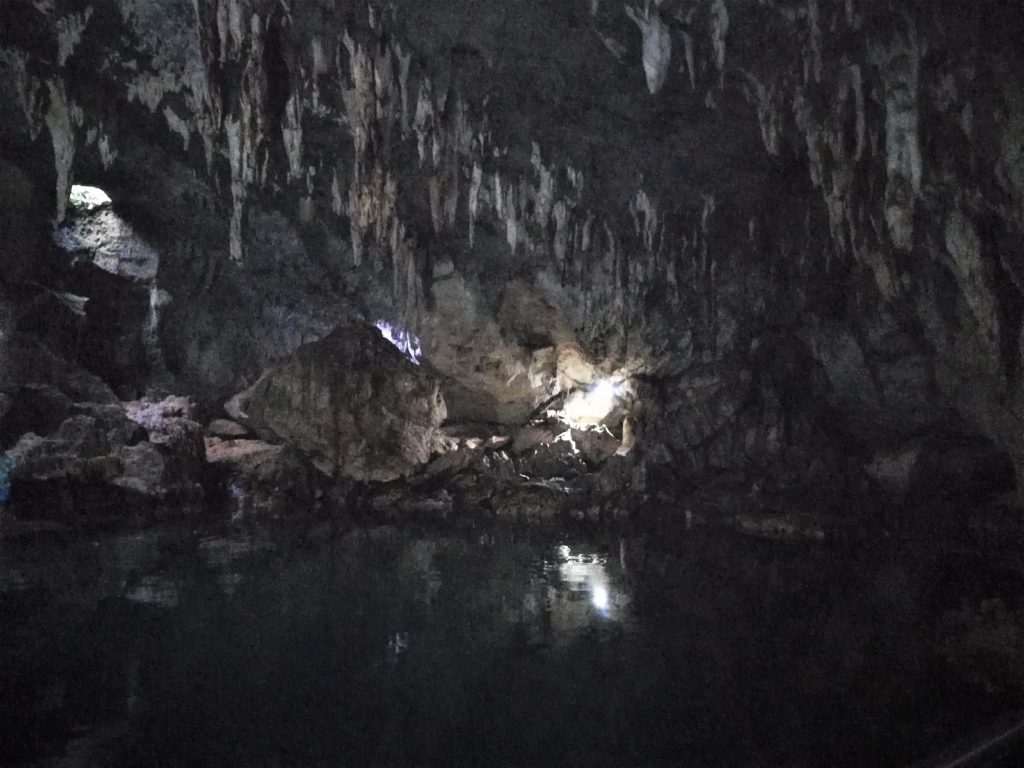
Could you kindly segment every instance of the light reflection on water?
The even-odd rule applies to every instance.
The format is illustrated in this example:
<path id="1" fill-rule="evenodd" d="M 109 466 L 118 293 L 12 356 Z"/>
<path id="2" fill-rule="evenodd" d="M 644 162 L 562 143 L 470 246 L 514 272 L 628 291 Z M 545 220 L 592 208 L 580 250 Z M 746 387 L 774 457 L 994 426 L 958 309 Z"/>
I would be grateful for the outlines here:
<path id="1" fill-rule="evenodd" d="M 0 764 L 57 755 L 82 733 L 95 734 L 90 749 L 111 751 L 105 764 L 140 764 L 140 757 L 169 753 L 166 764 L 242 765 L 307 764 L 745 765 L 766 749 L 777 758 L 763 764 L 815 764 L 816 751 L 845 739 L 837 765 L 885 764 L 868 758 L 881 747 L 906 757 L 916 736 L 927 745 L 937 714 L 898 710 L 899 691 L 918 691 L 915 701 L 943 701 L 928 691 L 946 684 L 927 663 L 919 627 L 927 627 L 912 570 L 881 580 L 860 562 L 846 568 L 829 559 L 806 563 L 805 554 L 765 549 L 747 542 L 695 542 L 678 555 L 654 553 L 628 537 L 553 541 L 516 532 L 420 536 L 391 527 L 355 531 L 318 546 L 259 534 L 144 533 L 20 545 L 0 542 L 0 691 L 0 723 L 27 736 L 20 755 L 3 754 L 11 743 L 0 740 Z M 135 763 L 117 756 L 130 732 Z M 906 599 L 892 600 L 892 583 L 900 584 Z M 863 713 L 879 707 L 878 721 L 865 722 Z M 819 721 L 824 707 L 836 723 Z M 60 723 L 75 723 L 71 736 Z"/>
<path id="2" fill-rule="evenodd" d="M 556 573 L 557 577 L 552 582 L 549 598 L 549 605 L 552 612 L 552 622 L 557 631 L 571 632 L 591 624 L 596 616 L 605 621 L 627 623 L 629 619 L 630 595 L 623 581 L 624 562 L 617 563 L 617 573 L 609 569 L 609 558 L 606 553 L 584 551 L 578 552 L 564 543 L 556 548 L 553 559 L 545 562 L 545 570 Z"/>
<path id="3" fill-rule="evenodd" d="M 178 585 L 172 580 L 155 575 L 144 577 L 137 583 L 124 591 L 124 598 L 131 602 L 163 608 L 173 608 L 179 604 L 180 596 Z"/>

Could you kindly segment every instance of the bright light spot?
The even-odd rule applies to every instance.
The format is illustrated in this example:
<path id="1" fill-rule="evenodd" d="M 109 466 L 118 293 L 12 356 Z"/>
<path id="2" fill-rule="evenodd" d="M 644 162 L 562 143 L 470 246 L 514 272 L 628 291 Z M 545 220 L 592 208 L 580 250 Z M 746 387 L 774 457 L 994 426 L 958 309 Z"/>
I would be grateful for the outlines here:
<path id="1" fill-rule="evenodd" d="M 561 433 L 554 438 L 552 442 L 558 443 L 559 442 L 566 442 L 570 445 L 573 455 L 579 454 L 579 450 L 573 438 L 572 432 L 571 428 Z"/>
<path id="2" fill-rule="evenodd" d="M 599 554 L 573 553 L 568 546 L 563 545 L 556 548 L 559 575 L 565 589 L 581 598 L 586 598 L 586 604 L 581 600 L 572 603 L 582 609 L 587 603 L 605 619 L 618 619 L 618 607 L 613 605 L 609 586 L 610 580 L 607 568 L 607 557 Z M 588 610 L 578 616 L 580 621 L 586 621 L 592 615 Z"/>
<path id="3" fill-rule="evenodd" d="M 600 611 L 606 611 L 609 605 L 609 596 L 607 588 L 603 585 L 599 584 L 595 584 L 592 589 L 591 600 L 594 607 Z"/>
<path id="4" fill-rule="evenodd" d="M 589 391 L 592 397 L 596 398 L 603 402 L 612 401 L 621 393 L 622 388 L 622 384 L 614 382 L 609 379 L 603 379 L 595 382 L 590 385 Z"/>
<path id="5" fill-rule="evenodd" d="M 422 357 L 422 349 L 419 339 L 413 334 L 384 320 L 378 320 L 374 325 L 381 333 L 383 337 L 403 353 L 412 363 L 419 365 Z"/>
<path id="6" fill-rule="evenodd" d="M 578 390 L 570 394 L 567 398 L 561 415 L 567 423 L 574 427 L 593 426 L 599 425 L 613 411 L 623 390 L 623 383 L 614 381 L 610 379 L 601 379 L 592 383 L 586 392 Z"/>
<path id="7" fill-rule="evenodd" d="M 69 201 L 71 206 L 78 211 L 91 212 L 97 209 L 110 205 L 113 200 L 100 188 L 78 185 L 72 185 Z"/>

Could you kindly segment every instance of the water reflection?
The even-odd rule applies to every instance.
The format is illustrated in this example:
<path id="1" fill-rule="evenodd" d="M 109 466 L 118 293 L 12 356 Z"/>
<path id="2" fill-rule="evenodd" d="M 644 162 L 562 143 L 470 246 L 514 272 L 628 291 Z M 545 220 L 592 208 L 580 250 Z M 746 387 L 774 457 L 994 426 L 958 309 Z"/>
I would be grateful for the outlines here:
<path id="1" fill-rule="evenodd" d="M 203 538 L 198 545 L 198 554 L 204 565 L 216 574 L 218 584 L 223 594 L 228 596 L 233 595 L 243 582 L 244 572 L 254 567 L 259 557 L 273 551 L 273 545 L 268 541 L 246 537 L 231 538 L 219 536 Z"/>
<path id="2" fill-rule="evenodd" d="M 552 612 L 552 622 L 557 631 L 571 632 L 590 625 L 596 616 L 611 622 L 626 622 L 629 617 L 630 596 L 622 578 L 625 570 L 625 560 L 615 563 L 617 571 L 613 572 L 609 567 L 609 558 L 605 553 L 577 552 L 567 544 L 556 547 L 554 559 L 545 563 L 546 570 L 557 570 L 557 579 L 553 580 L 549 592 L 549 602 Z"/>
<path id="3" fill-rule="evenodd" d="M 172 608 L 179 604 L 180 597 L 178 584 L 170 578 L 156 575 L 142 577 L 139 582 L 126 589 L 124 596 L 129 602 L 165 608 Z"/>
<path id="4" fill-rule="evenodd" d="M 592 602 L 595 608 L 602 612 L 603 615 L 606 615 L 609 607 L 609 597 L 607 587 L 600 584 L 595 584 L 592 588 Z"/>
<path id="5" fill-rule="evenodd" d="M 811 765 L 840 765 L 897 764 L 988 717 L 995 700 L 955 689 L 927 657 L 935 620 L 928 607 L 956 600 L 930 568 L 838 559 L 819 550 L 789 551 L 743 540 L 694 539 L 673 553 L 653 551 L 635 539 L 552 540 L 513 531 L 452 535 L 418 535 L 385 527 L 351 532 L 318 547 L 264 534 L 171 532 L 0 546 L 0 722 L 17 740 L 0 740 L 0 764 L 40 764 L 75 757 L 85 764 L 166 765 L 364 765 L 496 764 L 507 765 Z"/>

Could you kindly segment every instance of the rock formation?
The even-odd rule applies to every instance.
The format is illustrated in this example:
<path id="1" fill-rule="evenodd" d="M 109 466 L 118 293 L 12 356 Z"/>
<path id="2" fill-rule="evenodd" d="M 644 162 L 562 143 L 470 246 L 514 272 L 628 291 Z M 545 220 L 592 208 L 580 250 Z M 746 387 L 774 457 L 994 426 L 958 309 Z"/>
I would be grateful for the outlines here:
<path id="1" fill-rule="evenodd" d="M 496 6 L 460 0 L 279 2 L 275 0 L 122 0 L 118 3 L 10 0 L 0 13 L 0 390 L 18 402 L 113 403 L 158 391 L 190 395 L 211 419 L 234 394 L 247 389 L 252 429 L 307 451 L 320 471 L 365 481 L 404 477 L 429 459 L 442 410 L 426 377 L 436 376 L 452 423 L 487 423 L 495 434 L 520 428 L 604 376 L 631 383 L 629 406 L 606 425 L 618 439 L 629 416 L 628 486 L 634 502 L 670 503 L 714 480 L 742 489 L 751 504 L 777 505 L 786 493 L 837 508 L 893 486 L 886 464 L 926 442 L 940 467 L 966 452 L 977 471 L 958 486 L 983 495 L 1013 490 L 1024 459 L 1024 386 L 1022 378 L 1024 151 L 1020 16 L 1013 3 L 991 0 L 968 6 L 948 0 L 665 0 L 641 5 L 572 0 Z M 420 339 L 423 377 L 349 328 L 353 316 L 369 329 L 380 320 Z M 73 184 L 98 184 L 114 199 L 109 208 L 77 210 L 67 202 Z M 13 431 L 62 429 L 46 408 L 28 405 Z M 329 348 L 362 350 L 338 364 L 318 361 Z"/>
<path id="2" fill-rule="evenodd" d="M 257 383 L 228 402 L 227 410 L 236 420 L 273 440 L 283 441 L 307 452 L 315 466 L 329 476 L 341 476 L 364 481 L 388 481 L 407 475 L 430 459 L 437 429 L 447 416 L 437 380 L 408 362 L 371 327 L 340 328 L 321 340 L 299 348 L 294 355 L 264 375 Z"/>

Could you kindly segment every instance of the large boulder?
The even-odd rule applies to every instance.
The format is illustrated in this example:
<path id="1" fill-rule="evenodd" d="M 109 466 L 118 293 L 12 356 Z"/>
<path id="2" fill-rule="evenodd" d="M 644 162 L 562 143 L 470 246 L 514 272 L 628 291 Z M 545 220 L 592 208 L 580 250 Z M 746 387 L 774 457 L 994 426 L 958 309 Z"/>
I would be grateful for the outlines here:
<path id="1" fill-rule="evenodd" d="M 321 340 L 301 347 L 285 361 L 262 376 L 258 382 L 229 401 L 225 409 L 237 421 L 254 430 L 265 439 L 292 444 L 306 452 L 318 469 L 329 475 L 361 481 L 390 481 L 407 475 L 429 460 L 436 431 L 447 415 L 438 380 L 405 358 L 372 327 L 343 326 Z"/>

